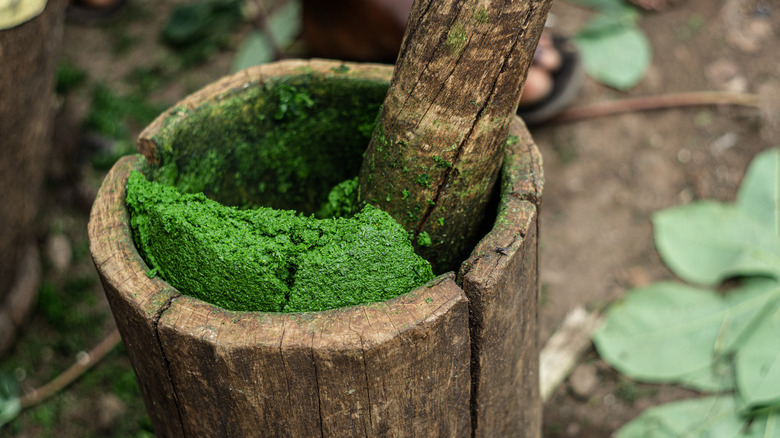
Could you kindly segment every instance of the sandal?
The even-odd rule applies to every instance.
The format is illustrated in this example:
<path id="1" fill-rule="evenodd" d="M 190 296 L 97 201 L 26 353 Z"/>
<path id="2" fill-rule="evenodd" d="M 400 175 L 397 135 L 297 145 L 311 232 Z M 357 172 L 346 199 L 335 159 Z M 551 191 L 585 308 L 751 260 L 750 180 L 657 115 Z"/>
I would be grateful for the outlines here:
<path id="1" fill-rule="evenodd" d="M 571 40 L 562 36 L 552 36 L 553 45 L 561 55 L 561 66 L 552 74 L 553 87 L 549 94 L 536 103 L 530 104 L 522 104 L 518 107 L 517 114 L 530 126 L 541 124 L 552 119 L 572 103 L 581 89 L 585 78 L 584 67 L 579 53 Z"/>

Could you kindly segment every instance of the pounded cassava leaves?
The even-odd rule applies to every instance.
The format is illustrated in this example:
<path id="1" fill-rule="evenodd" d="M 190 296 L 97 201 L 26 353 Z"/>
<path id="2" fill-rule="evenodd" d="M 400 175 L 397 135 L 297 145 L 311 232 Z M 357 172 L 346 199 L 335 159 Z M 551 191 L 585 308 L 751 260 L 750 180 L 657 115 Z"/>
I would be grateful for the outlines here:
<path id="1" fill-rule="evenodd" d="M 199 194 L 181 194 L 172 187 L 148 181 L 141 173 L 134 171 L 128 180 L 127 201 L 136 245 L 152 270 L 181 292 L 230 310 L 281 312 L 315 311 L 386 300 L 407 292 L 433 278 L 430 264 L 415 254 L 404 229 L 386 213 L 368 205 L 351 218 L 318 219 L 301 215 L 294 211 L 263 208 L 244 210 L 224 206 Z"/>

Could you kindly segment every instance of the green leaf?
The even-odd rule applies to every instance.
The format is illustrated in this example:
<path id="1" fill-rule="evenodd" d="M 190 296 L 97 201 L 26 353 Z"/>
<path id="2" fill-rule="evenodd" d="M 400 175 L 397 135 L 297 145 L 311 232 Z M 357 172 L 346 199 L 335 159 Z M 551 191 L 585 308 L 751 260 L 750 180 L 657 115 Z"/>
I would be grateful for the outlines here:
<path id="1" fill-rule="evenodd" d="M 231 71 L 236 72 L 245 68 L 270 62 L 275 59 L 277 49 L 283 50 L 293 43 L 300 33 L 301 29 L 301 4 L 296 1 L 289 1 L 277 7 L 267 20 L 267 27 L 262 31 L 253 31 L 248 34 L 238 49 Z"/>
<path id="2" fill-rule="evenodd" d="M 687 400 L 665 404 L 648 409 L 617 432 L 616 438 L 692 438 L 696 437 L 719 438 L 767 438 L 780 436 L 780 417 L 774 412 L 762 414 L 751 419 L 739 415 L 733 396 L 721 396 Z"/>
<path id="3" fill-rule="evenodd" d="M 709 201 L 703 201 L 661 211 L 653 216 L 653 222 L 655 229 L 655 243 L 662 258 L 669 268 L 686 281 L 707 285 L 715 285 L 728 278 L 736 276 L 765 275 L 780 279 L 780 238 L 774 233 L 735 206 Z"/>
<path id="4" fill-rule="evenodd" d="M 736 205 L 754 219 L 761 223 L 769 229 L 780 235 L 780 150 L 773 148 L 765 151 L 756 156 L 751 163 L 746 173 L 737 195 Z"/>
<path id="5" fill-rule="evenodd" d="M 780 307 L 780 288 L 775 280 L 760 278 L 750 280 L 724 297 L 712 291 L 700 289 L 678 283 L 658 283 L 628 292 L 623 300 L 610 307 L 604 324 L 595 333 L 593 339 L 597 349 L 604 360 L 623 373 L 635 379 L 650 382 L 674 382 L 700 391 L 719 392 L 734 388 L 734 367 L 730 355 L 740 349 L 762 322 Z"/>
<path id="6" fill-rule="evenodd" d="M 706 367 L 687 374 L 681 375 L 675 382 L 682 386 L 706 393 L 720 393 L 732 390 L 735 388 L 734 376 L 735 372 L 732 358 L 728 356 L 714 355 L 711 363 Z"/>
<path id="7" fill-rule="evenodd" d="M 238 49 L 232 67 L 232 71 L 236 72 L 245 68 L 273 61 L 274 59 L 274 49 L 267 37 L 262 33 L 255 31 L 251 31 L 246 37 Z"/>
<path id="8" fill-rule="evenodd" d="M 729 387 L 729 380 L 720 378 L 713 368 L 714 350 L 723 322 L 729 311 L 721 297 L 713 292 L 677 283 L 665 282 L 629 291 L 622 301 L 611 306 L 602 327 L 594 333 L 593 339 L 600 356 L 622 373 L 634 379 L 652 382 L 677 381 L 704 381 L 700 386 L 718 389 Z"/>
<path id="9" fill-rule="evenodd" d="M 301 24 L 302 22 L 300 1 L 288 1 L 278 7 L 268 18 L 268 31 L 271 35 L 279 48 L 284 48 L 288 46 L 297 38 L 301 31 Z"/>
<path id="10" fill-rule="evenodd" d="M 721 392 L 735 387 L 735 367 L 732 354 L 739 349 L 768 315 L 772 314 L 780 305 L 780 285 L 775 280 L 764 278 L 753 278 L 744 280 L 742 286 L 732 290 L 724 296 L 723 300 L 727 307 L 713 351 L 713 360 L 709 367 L 680 377 L 678 381 L 681 385 L 704 392 Z"/>
<path id="11" fill-rule="evenodd" d="M 577 6 L 594 10 L 601 12 L 620 12 L 626 10 L 636 11 L 636 7 L 627 3 L 623 0 L 567 0 L 567 3 Z"/>
<path id="12" fill-rule="evenodd" d="M 643 77 L 650 64 L 652 50 L 643 32 L 633 24 L 625 24 L 628 16 L 624 15 L 617 17 L 601 15 L 596 18 L 573 38 L 581 52 L 585 70 L 593 79 L 620 90 L 626 90 L 637 84 Z"/>
<path id="13" fill-rule="evenodd" d="M 590 20 L 577 32 L 577 36 L 583 36 L 597 38 L 602 36 L 611 32 L 620 31 L 624 28 L 635 28 L 641 17 L 635 8 L 618 8 L 612 9 L 604 13 L 596 15 Z"/>
<path id="14" fill-rule="evenodd" d="M 716 350 L 716 354 L 732 354 L 741 347 L 763 320 L 776 311 L 780 303 L 780 283 L 770 278 L 756 277 L 743 279 L 741 287 L 732 290 L 724 296 L 724 300 L 731 312 L 724 321 L 724 326 Z"/>
<path id="15" fill-rule="evenodd" d="M 16 418 L 21 410 L 18 381 L 11 376 L 1 373 L 0 374 L 0 427 Z"/>
<path id="16" fill-rule="evenodd" d="M 765 407 L 769 405 L 780 405 L 780 311 L 775 304 L 773 313 L 767 317 L 762 319 L 760 324 L 753 332 L 737 352 L 735 358 L 736 380 L 740 398 L 744 404 L 746 410 L 750 410 Z"/>
<path id="17" fill-rule="evenodd" d="M 231 35 L 235 33 L 243 19 L 242 6 L 243 2 L 239 0 L 203 0 L 194 2 L 185 2 L 174 9 L 161 32 L 162 39 L 166 44 L 175 49 L 179 59 L 186 65 L 196 64 L 205 60 L 218 50 L 228 45 Z"/>

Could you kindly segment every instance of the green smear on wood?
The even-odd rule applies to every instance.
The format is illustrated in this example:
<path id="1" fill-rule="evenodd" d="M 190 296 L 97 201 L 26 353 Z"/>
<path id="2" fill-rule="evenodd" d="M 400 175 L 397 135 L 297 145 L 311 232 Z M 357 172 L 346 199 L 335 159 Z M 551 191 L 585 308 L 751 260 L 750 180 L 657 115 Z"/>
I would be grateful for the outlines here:
<path id="1" fill-rule="evenodd" d="M 450 31 L 447 36 L 446 44 L 452 54 L 457 56 L 462 52 L 466 45 L 468 41 L 468 36 L 463 25 L 459 22 L 457 22 Z"/>
<path id="2" fill-rule="evenodd" d="M 428 233 L 426 232 L 421 232 L 418 236 L 417 240 L 417 244 L 422 247 L 428 247 L 432 245 L 432 240 Z"/>
<path id="3" fill-rule="evenodd" d="M 478 23 L 487 24 L 489 21 L 489 14 L 488 10 L 483 7 L 478 7 L 475 11 L 473 17 Z"/>

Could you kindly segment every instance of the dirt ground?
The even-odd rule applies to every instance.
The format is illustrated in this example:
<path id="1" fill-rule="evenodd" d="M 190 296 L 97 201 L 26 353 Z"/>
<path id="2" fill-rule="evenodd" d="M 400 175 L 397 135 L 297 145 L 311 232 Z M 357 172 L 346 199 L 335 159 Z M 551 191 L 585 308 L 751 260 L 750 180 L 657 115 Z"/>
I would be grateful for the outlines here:
<path id="1" fill-rule="evenodd" d="M 544 157 L 545 184 L 541 217 L 540 270 L 542 287 L 541 336 L 542 345 L 572 308 L 580 305 L 594 309 L 620 298 L 630 288 L 671 277 L 654 250 L 650 218 L 659 209 L 698 199 L 732 200 L 748 163 L 760 151 L 780 144 L 780 5 L 773 0 L 683 0 L 667 11 L 643 14 L 641 25 L 653 49 L 652 66 L 640 84 L 628 92 L 618 92 L 588 79 L 576 105 L 629 97 L 702 90 L 718 90 L 757 93 L 762 97 L 763 109 L 713 106 L 625 114 L 566 124 L 553 124 L 531 129 Z M 87 81 L 61 98 L 56 140 L 46 197 L 38 226 L 45 276 L 41 301 L 26 330 L 9 357 L 0 358 L 0 371 L 14 375 L 26 391 L 39 386 L 69 366 L 81 350 L 88 350 L 114 327 L 87 248 L 86 225 L 89 208 L 105 170 L 94 167 L 94 155 L 101 152 L 104 142 L 84 142 L 81 127 L 95 101 L 90 97 L 95 83 L 124 94 L 137 86 L 138 71 L 157 73 L 143 77 L 157 79 L 146 98 L 163 108 L 228 72 L 237 41 L 247 29 L 239 30 L 228 47 L 195 67 L 179 68 L 167 61 L 171 53 L 159 43 L 159 30 L 178 0 L 135 0 L 119 24 L 95 27 L 66 25 L 63 59 L 88 73 Z M 0 436 L 149 436 L 150 428 L 123 348 L 118 349 L 80 380 L 45 403 L 23 412 L 19 419 L 0 430 Z M 544 437 L 607 437 L 649 406 L 698 394 L 670 386 L 638 384 L 620 376 L 590 350 L 575 371 L 576 377 L 596 375 L 597 383 L 583 390 L 568 382 L 559 387 L 544 408 Z M 585 23 L 591 13 L 559 0 L 553 8 L 556 31 L 571 35 Z M 71 326 L 58 325 L 55 318 L 74 312 L 85 315 Z M 131 121 L 128 136 L 133 138 L 143 126 Z M 59 308 L 47 300 L 73 304 L 76 308 Z"/>

